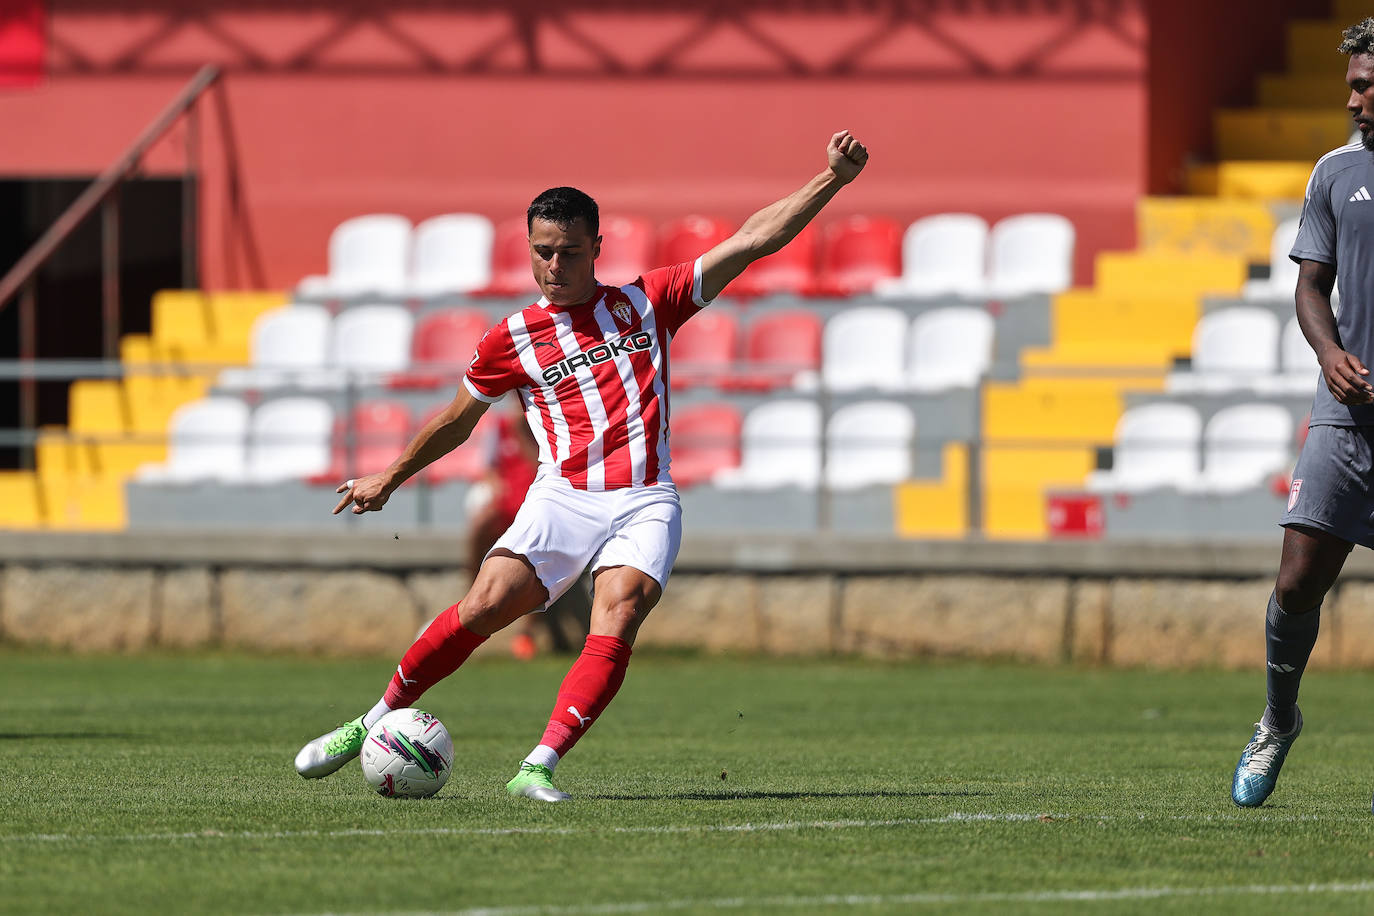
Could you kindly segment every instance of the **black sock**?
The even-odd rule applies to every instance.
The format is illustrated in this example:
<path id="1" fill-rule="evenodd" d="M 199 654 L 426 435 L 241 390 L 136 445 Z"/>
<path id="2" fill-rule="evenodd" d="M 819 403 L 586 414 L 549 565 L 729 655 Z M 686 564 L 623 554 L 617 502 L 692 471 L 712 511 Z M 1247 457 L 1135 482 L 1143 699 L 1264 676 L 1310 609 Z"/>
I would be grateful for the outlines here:
<path id="1" fill-rule="evenodd" d="M 1308 612 L 1300 614 L 1289 614 L 1279 606 L 1276 596 L 1271 594 L 1266 616 L 1267 670 L 1267 706 L 1262 720 L 1265 725 L 1282 733 L 1290 731 L 1296 726 L 1296 703 L 1301 678 L 1316 641 L 1319 627 L 1320 605 Z"/>

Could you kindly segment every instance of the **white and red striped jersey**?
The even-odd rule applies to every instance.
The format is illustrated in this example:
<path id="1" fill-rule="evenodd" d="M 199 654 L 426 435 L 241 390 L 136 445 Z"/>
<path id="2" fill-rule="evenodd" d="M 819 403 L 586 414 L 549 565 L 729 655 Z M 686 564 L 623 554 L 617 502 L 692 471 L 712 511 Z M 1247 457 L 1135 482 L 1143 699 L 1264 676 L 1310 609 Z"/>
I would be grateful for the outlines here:
<path id="1" fill-rule="evenodd" d="M 541 475 L 556 472 L 578 489 L 599 491 L 669 482 L 668 411 L 668 357 L 670 340 L 686 320 L 708 304 L 701 297 L 701 259 L 651 271 L 622 288 L 599 285 L 591 301 L 571 306 L 556 306 L 543 299 L 491 328 L 479 343 L 463 383 L 474 397 L 492 403 L 511 390 L 519 390 L 527 420 L 540 446 Z"/>

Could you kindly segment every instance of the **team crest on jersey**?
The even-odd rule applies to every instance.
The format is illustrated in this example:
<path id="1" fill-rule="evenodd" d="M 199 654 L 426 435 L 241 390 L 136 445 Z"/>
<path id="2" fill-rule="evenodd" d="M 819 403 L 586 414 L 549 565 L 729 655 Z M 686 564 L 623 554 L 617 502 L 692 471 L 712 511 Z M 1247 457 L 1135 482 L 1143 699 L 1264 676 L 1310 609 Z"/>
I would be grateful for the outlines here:
<path id="1" fill-rule="evenodd" d="M 1298 502 L 1299 496 L 1303 481 L 1302 479 L 1294 479 L 1291 485 L 1287 506 L 1288 511 L 1292 511 Z"/>
<path id="2" fill-rule="evenodd" d="M 618 303 L 612 307 L 611 311 L 616 319 L 623 324 L 629 324 L 635 315 L 629 301 Z"/>

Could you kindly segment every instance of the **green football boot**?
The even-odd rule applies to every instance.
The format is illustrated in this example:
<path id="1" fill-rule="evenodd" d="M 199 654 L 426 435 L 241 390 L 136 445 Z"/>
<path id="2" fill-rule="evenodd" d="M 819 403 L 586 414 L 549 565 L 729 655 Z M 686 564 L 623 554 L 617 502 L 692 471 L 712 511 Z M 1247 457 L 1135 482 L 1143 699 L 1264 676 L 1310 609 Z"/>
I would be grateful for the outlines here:
<path id="1" fill-rule="evenodd" d="M 302 777 L 309 779 L 321 778 L 335 772 L 347 763 L 359 756 L 367 731 L 360 717 L 347 722 L 307 743 L 295 756 L 295 768 Z"/>
<path id="2" fill-rule="evenodd" d="M 509 794 L 516 797 L 521 796 L 544 802 L 559 802 L 567 800 L 572 797 L 554 787 L 551 782 L 552 772 L 544 765 L 521 763 L 519 771 L 506 787 Z"/>

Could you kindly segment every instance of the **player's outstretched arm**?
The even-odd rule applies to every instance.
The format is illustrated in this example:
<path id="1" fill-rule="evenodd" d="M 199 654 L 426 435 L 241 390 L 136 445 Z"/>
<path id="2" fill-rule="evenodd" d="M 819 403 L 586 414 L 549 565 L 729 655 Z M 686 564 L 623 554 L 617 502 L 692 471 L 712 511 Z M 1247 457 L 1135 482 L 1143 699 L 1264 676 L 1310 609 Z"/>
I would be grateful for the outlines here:
<path id="1" fill-rule="evenodd" d="M 1336 275 L 1335 265 L 1307 259 L 1301 261 L 1296 291 L 1296 313 L 1301 330 L 1317 356 L 1325 382 L 1334 397 L 1342 404 L 1354 405 L 1374 402 L 1374 388 L 1367 379 L 1369 371 L 1357 356 L 1346 351 L 1341 341 L 1330 298 Z"/>
<path id="2" fill-rule="evenodd" d="M 335 491 L 343 495 L 332 514 L 338 514 L 352 502 L 354 514 L 380 510 L 394 490 L 410 477 L 465 442 L 470 436 L 478 421 L 490 405 L 472 396 L 465 386 L 460 386 L 458 393 L 450 403 L 418 432 L 400 456 L 385 471 L 341 484 Z"/>
<path id="3" fill-rule="evenodd" d="M 735 234 L 705 254 L 702 259 L 702 297 L 708 301 L 714 298 L 753 261 L 778 251 L 794 238 L 820 211 L 843 186 L 853 180 L 863 169 L 869 158 L 867 148 L 846 129 L 833 135 L 827 145 L 827 168 L 797 191 L 752 215 Z"/>

